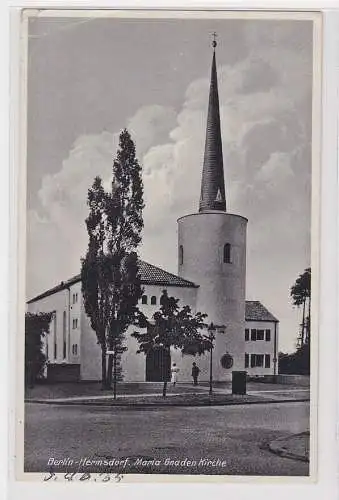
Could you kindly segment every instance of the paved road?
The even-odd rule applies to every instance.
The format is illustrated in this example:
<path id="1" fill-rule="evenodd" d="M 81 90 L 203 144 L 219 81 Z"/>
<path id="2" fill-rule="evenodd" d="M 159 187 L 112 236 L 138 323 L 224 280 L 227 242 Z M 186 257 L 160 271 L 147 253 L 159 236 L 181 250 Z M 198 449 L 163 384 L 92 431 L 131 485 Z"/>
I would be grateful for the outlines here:
<path id="1" fill-rule="evenodd" d="M 309 403 L 284 403 L 215 407 L 193 407 L 179 408 L 175 407 L 146 409 L 101 407 L 44 405 L 27 403 L 25 419 L 25 472 L 41 472 L 52 469 L 56 472 L 73 471 L 79 468 L 78 462 L 85 457 L 92 460 L 129 459 L 126 468 L 118 470 L 127 472 L 198 474 L 285 475 L 308 475 L 308 464 L 277 456 L 268 451 L 263 445 L 271 440 L 309 430 Z M 70 459 L 75 461 L 64 466 L 51 465 L 51 459 Z M 88 465 L 80 468 L 89 472 L 104 470 L 98 465 Z M 168 464 L 165 459 L 187 461 L 183 464 Z M 220 460 L 207 466 L 200 459 Z M 137 459 L 148 460 L 147 464 L 137 465 Z M 111 466 L 110 471 L 116 471 L 117 467 Z M 194 463 L 187 466 L 188 460 Z M 152 462 L 155 458 L 159 463 Z"/>

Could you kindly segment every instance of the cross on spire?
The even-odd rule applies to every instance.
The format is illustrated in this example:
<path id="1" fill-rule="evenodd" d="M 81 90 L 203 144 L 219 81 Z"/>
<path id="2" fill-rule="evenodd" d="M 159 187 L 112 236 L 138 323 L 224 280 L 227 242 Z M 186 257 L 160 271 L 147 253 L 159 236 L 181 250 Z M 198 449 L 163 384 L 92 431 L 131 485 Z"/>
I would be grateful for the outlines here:
<path id="1" fill-rule="evenodd" d="M 216 45 L 217 47 L 217 42 L 216 40 L 217 36 L 218 36 L 216 32 L 213 32 L 212 35 L 213 38 L 212 45 L 215 50 Z"/>

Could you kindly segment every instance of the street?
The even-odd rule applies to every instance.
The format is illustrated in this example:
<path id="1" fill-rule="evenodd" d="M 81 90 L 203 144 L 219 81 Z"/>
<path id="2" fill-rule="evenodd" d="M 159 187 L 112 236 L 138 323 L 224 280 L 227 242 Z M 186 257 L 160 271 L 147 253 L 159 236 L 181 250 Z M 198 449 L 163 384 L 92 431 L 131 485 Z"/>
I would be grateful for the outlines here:
<path id="1" fill-rule="evenodd" d="M 91 406 L 65 406 L 25 403 L 25 472 L 65 472 L 79 470 L 80 460 L 95 460 L 97 465 L 89 464 L 80 467 L 81 471 L 94 472 L 108 470 L 99 464 L 104 460 L 125 459 L 125 468 L 108 467 L 111 472 L 134 473 L 209 474 L 241 475 L 300 476 L 308 474 L 308 464 L 273 454 L 265 446 L 269 441 L 309 430 L 309 403 L 305 402 L 280 403 L 209 407 L 123 408 Z M 64 466 L 57 466 L 57 460 L 64 460 Z"/>

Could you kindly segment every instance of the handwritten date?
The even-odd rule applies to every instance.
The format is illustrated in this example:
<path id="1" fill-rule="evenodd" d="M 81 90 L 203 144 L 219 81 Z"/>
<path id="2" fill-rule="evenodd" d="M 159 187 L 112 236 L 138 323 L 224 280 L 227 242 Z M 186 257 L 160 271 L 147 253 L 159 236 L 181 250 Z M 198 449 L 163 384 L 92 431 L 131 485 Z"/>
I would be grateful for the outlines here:
<path id="1" fill-rule="evenodd" d="M 123 479 L 123 475 L 118 473 L 111 474 L 109 473 L 103 473 L 93 474 L 85 472 L 86 473 L 78 473 L 76 472 L 72 473 L 58 474 L 54 472 L 49 472 L 44 476 L 43 480 L 44 482 L 49 481 L 61 480 L 68 481 L 78 481 L 82 482 L 86 481 L 97 482 L 119 482 Z"/>

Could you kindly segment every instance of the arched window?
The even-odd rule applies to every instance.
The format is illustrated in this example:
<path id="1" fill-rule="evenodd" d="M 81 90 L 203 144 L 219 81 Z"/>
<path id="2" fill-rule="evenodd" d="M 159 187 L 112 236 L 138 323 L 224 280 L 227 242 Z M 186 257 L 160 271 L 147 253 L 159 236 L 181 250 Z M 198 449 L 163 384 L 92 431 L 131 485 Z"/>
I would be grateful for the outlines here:
<path id="1" fill-rule="evenodd" d="M 226 263 L 230 263 L 231 261 L 231 245 L 228 243 L 227 242 L 224 246 L 223 253 L 223 262 Z"/>
<path id="2" fill-rule="evenodd" d="M 156 296 L 152 296 L 151 299 L 151 305 L 156 305 Z"/>
<path id="3" fill-rule="evenodd" d="M 183 263 L 183 257 L 184 259 L 183 251 L 183 247 L 181 244 L 179 247 L 179 265 L 182 265 Z"/>
<path id="4" fill-rule="evenodd" d="M 147 304 L 147 295 L 143 295 L 142 298 L 142 304 Z"/>

